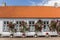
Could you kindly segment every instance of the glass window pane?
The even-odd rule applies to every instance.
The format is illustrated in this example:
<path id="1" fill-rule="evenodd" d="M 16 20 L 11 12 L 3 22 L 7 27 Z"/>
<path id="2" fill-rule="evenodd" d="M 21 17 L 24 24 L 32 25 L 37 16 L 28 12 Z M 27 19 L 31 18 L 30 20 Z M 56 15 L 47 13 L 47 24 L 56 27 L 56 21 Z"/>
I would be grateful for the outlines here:
<path id="1" fill-rule="evenodd" d="M 19 24 L 21 24 L 21 21 L 19 21 Z"/>
<path id="2" fill-rule="evenodd" d="M 45 24 L 46 24 L 45 20 L 44 23 Z"/>
<path id="3" fill-rule="evenodd" d="M 31 26 L 34 27 L 34 25 Z"/>
<path id="4" fill-rule="evenodd" d="M 18 24 L 18 21 L 16 21 L 16 24 Z"/>
<path id="5" fill-rule="evenodd" d="M 31 26 L 30 24 L 29 26 Z"/>
<path id="6" fill-rule="evenodd" d="M 30 32 L 34 32 L 35 31 L 35 27 L 30 26 Z"/>
<path id="7" fill-rule="evenodd" d="M 34 24 L 34 21 L 32 21 L 32 24 Z"/>
<path id="8" fill-rule="evenodd" d="M 16 31 L 20 30 L 19 29 L 19 25 L 18 23 L 15 27 Z"/>
<path id="9" fill-rule="evenodd" d="M 47 23 L 48 24 L 49 24 L 48 20 Z"/>
<path id="10" fill-rule="evenodd" d="M 6 24 L 6 21 L 4 21 L 4 24 Z"/>
<path id="11" fill-rule="evenodd" d="M 9 23 L 7 20 L 7 25 Z"/>
<path id="12" fill-rule="evenodd" d="M 5 29 L 5 25 L 3 25 L 3 33 Z"/>
<path id="13" fill-rule="evenodd" d="M 31 21 L 29 21 L 29 24 L 31 24 Z"/>
<path id="14" fill-rule="evenodd" d="M 44 25 L 44 29 L 46 29 L 46 25 Z"/>

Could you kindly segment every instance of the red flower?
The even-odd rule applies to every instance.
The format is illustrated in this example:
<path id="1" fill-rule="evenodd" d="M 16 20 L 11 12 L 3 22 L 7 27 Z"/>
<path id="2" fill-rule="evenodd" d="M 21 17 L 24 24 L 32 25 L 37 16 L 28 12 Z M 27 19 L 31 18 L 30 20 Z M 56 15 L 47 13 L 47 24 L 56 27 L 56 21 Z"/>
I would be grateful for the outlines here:
<path id="1" fill-rule="evenodd" d="M 46 33 L 47 36 L 49 33 Z"/>
<path id="2" fill-rule="evenodd" d="M 23 33 L 23 36 L 25 36 L 25 33 Z"/>

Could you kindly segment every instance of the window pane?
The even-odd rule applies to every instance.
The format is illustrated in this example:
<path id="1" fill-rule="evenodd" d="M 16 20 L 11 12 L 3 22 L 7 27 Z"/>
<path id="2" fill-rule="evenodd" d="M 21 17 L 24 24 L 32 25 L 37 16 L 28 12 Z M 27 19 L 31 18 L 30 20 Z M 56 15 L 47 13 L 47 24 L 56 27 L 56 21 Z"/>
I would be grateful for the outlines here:
<path id="1" fill-rule="evenodd" d="M 31 26 L 34 27 L 34 25 Z"/>
<path id="2" fill-rule="evenodd" d="M 21 24 L 21 21 L 19 21 L 19 24 Z"/>
<path id="3" fill-rule="evenodd" d="M 44 29 L 46 29 L 46 25 L 44 25 Z"/>
<path id="4" fill-rule="evenodd" d="M 45 20 L 44 23 L 45 24 L 46 24 Z"/>
<path id="5" fill-rule="evenodd" d="M 31 26 L 30 24 L 29 26 Z"/>
<path id="6" fill-rule="evenodd" d="M 15 27 L 16 31 L 19 31 L 18 26 L 17 24 Z"/>
<path id="7" fill-rule="evenodd" d="M 9 23 L 7 20 L 7 25 Z"/>
<path id="8" fill-rule="evenodd" d="M 34 24 L 34 21 L 32 21 L 32 24 Z"/>
<path id="9" fill-rule="evenodd" d="M 15 26 L 18 27 L 18 25 Z"/>
<path id="10" fill-rule="evenodd" d="M 5 24 L 6 24 L 5 20 L 4 23 Z"/>
<path id="11" fill-rule="evenodd" d="M 31 21 L 29 21 L 29 24 L 31 24 Z"/>
<path id="12" fill-rule="evenodd" d="M 34 32 L 35 31 L 35 27 L 30 26 L 32 27 L 30 27 L 30 32 Z"/>
<path id="13" fill-rule="evenodd" d="M 3 25 L 3 31 L 5 31 L 5 25 Z"/>
<path id="14" fill-rule="evenodd" d="M 16 21 L 16 24 L 18 24 L 18 21 Z"/>
<path id="15" fill-rule="evenodd" d="M 47 24 L 49 24 L 49 21 L 47 21 Z"/>

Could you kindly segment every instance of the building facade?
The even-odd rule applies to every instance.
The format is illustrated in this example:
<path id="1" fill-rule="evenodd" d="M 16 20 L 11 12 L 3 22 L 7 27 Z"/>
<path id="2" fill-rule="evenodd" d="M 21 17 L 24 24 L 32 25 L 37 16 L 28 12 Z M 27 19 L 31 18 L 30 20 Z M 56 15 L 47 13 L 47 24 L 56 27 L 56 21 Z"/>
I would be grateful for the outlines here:
<path id="1" fill-rule="evenodd" d="M 42 32 L 46 32 L 50 31 L 49 28 L 49 26 L 51 22 L 51 20 L 60 20 L 59 17 L 60 19 L 60 8 L 59 7 L 57 8 L 53 7 L 41 6 L 1 6 L 0 9 L 0 33 L 10 32 L 9 29 L 8 25 L 7 27 L 9 21 L 10 22 L 16 23 L 15 28 L 17 31 L 18 32 L 20 32 L 19 26 L 23 20 L 24 21 L 28 24 L 26 25 L 29 26 L 29 32 L 34 32 L 35 30 L 35 25 L 34 27 L 35 23 L 39 20 L 42 20 L 44 25 L 42 31 Z"/>

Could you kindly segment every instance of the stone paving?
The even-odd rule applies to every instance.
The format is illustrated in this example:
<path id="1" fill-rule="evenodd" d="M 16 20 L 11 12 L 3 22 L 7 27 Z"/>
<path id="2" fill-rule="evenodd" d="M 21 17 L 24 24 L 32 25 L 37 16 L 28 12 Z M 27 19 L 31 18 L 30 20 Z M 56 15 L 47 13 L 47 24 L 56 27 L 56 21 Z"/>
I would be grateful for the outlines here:
<path id="1" fill-rule="evenodd" d="M 60 37 L 48 37 L 50 38 L 43 37 L 40 37 L 36 38 L 0 38 L 0 40 L 60 40 Z"/>

